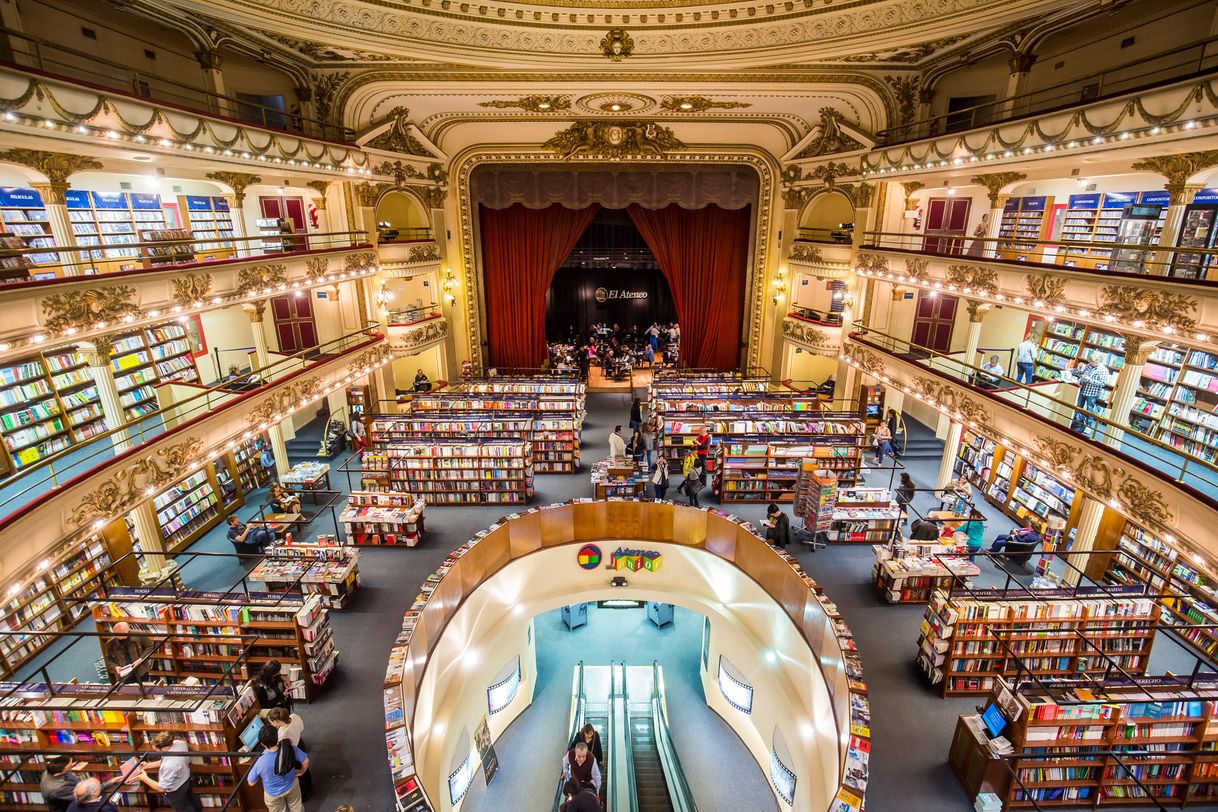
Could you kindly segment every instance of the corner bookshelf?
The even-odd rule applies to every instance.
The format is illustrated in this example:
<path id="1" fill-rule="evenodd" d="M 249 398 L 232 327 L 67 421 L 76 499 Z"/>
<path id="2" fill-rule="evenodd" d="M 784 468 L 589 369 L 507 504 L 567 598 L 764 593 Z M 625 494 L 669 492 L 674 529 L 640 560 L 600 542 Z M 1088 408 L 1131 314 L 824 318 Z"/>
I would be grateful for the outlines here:
<path id="1" fill-rule="evenodd" d="M 1104 675 L 1110 663 L 1096 651 L 1103 651 L 1130 674 L 1142 674 L 1146 671 L 1161 609 L 1143 587 L 1081 587 L 1074 589 L 1031 590 L 998 589 L 934 592 L 921 624 L 916 661 L 933 685 L 939 685 L 943 697 L 989 693 L 997 678 L 1017 675 L 1021 669 L 1041 677 Z M 996 629 L 1010 651 L 999 644 Z"/>
<path id="2" fill-rule="evenodd" d="M 1000 220 L 998 235 L 1003 241 L 998 243 L 998 256 L 1003 259 L 1019 261 L 1039 262 L 1043 258 L 1044 246 L 1035 243 L 1047 232 L 1053 208 L 1054 197 L 1036 196 L 1032 197 L 1014 197 L 1007 200 Z"/>
<path id="3" fill-rule="evenodd" d="M 1110 581 L 1124 585 L 1146 585 L 1152 594 L 1160 596 L 1160 603 L 1166 611 L 1163 617 L 1163 627 L 1185 641 L 1212 662 L 1218 662 L 1218 629 L 1174 629 L 1178 625 L 1197 625 L 1218 624 L 1218 568 L 1213 561 L 1198 554 L 1186 555 L 1154 534 L 1126 521 L 1121 530 L 1106 576 Z"/>
<path id="4" fill-rule="evenodd" d="M 425 531 L 424 520 L 425 499 L 402 493 L 363 491 L 351 491 L 348 505 L 339 517 L 349 543 L 358 546 L 417 546 Z"/>
<path id="5" fill-rule="evenodd" d="M 159 409 L 154 389 L 155 384 L 169 382 L 196 382 L 200 380 L 185 327 L 175 322 L 167 322 L 120 334 L 116 337 L 111 352 L 111 364 L 120 399 L 127 420 L 135 420 Z"/>
<path id="6" fill-rule="evenodd" d="M 263 664 L 273 659 L 281 662 L 294 697 L 311 702 L 336 666 L 339 653 L 334 644 L 329 615 L 319 596 L 296 593 L 216 593 L 166 589 L 153 590 L 120 588 L 108 590 L 106 599 L 92 603 L 93 618 L 100 634 L 109 634 L 116 623 L 129 623 L 134 634 L 169 635 L 169 639 L 148 657 L 153 666 L 148 675 L 175 684 L 194 677 L 205 684 L 216 684 L 226 679 L 225 670 L 231 666 L 233 679 L 242 681 L 253 678 Z M 241 636 L 230 643 L 213 640 L 221 636 Z"/>
<path id="7" fill-rule="evenodd" d="M 474 444 L 459 440 L 437 439 L 393 444 L 363 454 L 364 483 L 382 482 L 385 490 L 402 492 L 424 497 L 433 505 L 490 504 L 525 504 L 533 494 L 533 472 L 530 443 L 523 440 L 488 440 Z"/>
<path id="8" fill-rule="evenodd" d="M 194 789 L 204 808 L 222 808 L 231 794 L 237 793 L 232 809 L 249 810 L 262 808 L 261 799 L 242 787 L 245 767 L 230 757 L 207 754 L 236 751 L 241 745 L 239 735 L 259 712 L 251 689 L 236 695 L 230 689 L 181 686 L 120 687 L 105 699 L 100 695 L 111 685 L 73 684 L 38 685 L 10 699 L 0 731 L 9 748 L 20 750 L 74 750 L 87 765 L 80 771 L 103 782 L 119 775 L 126 756 L 109 755 L 108 750 L 145 750 L 159 733 L 169 731 L 187 742 L 192 755 L 191 770 Z M 16 771 L 5 775 L 0 787 L 0 810 L 47 810 L 38 784 L 45 770 L 44 756 L 33 752 L 28 757 L 9 756 L 8 766 Z M 122 787 L 114 800 L 121 807 L 148 811 L 165 809 L 158 794 L 151 793 L 142 783 Z"/>
<path id="9" fill-rule="evenodd" d="M 235 256 L 233 215 L 226 200 L 221 196 L 179 195 L 178 200 L 179 211 L 185 215 L 187 227 L 193 239 L 200 242 L 196 246 L 197 253 L 206 255 L 200 258 L 207 260 L 229 259 Z"/>
<path id="10" fill-rule="evenodd" d="M 1003 734 L 1014 750 L 1008 757 L 1011 772 L 1004 768 L 986 769 L 986 762 L 996 762 L 980 717 L 970 714 L 959 718 L 949 760 L 959 780 L 970 794 L 979 788 L 980 769 L 989 777 L 987 790 L 999 795 L 1005 809 L 1151 804 L 1178 806 L 1193 803 L 1214 803 L 1218 798 L 1218 750 L 1218 687 L 1208 674 L 1196 681 L 1170 675 L 1103 681 L 1047 681 L 1043 686 L 1025 682 L 1016 689 L 1002 679 L 990 693 L 988 703 L 1003 709 Z"/>
<path id="11" fill-rule="evenodd" d="M 211 466 L 203 466 L 172 485 L 154 495 L 152 500 L 165 549 L 172 554 L 176 554 L 187 548 L 213 527 L 237 505 L 237 501 L 227 502 L 221 498 L 222 492 L 221 484 L 216 480 L 216 469 Z"/>
<path id="12" fill-rule="evenodd" d="M 1082 503 L 1075 489 L 1022 456 L 978 433 L 964 430 L 956 465 L 982 493 L 988 501 L 1013 520 L 1030 522 L 1043 534 L 1048 528 L 1060 526 L 1067 535 L 1077 522 Z"/>
<path id="13" fill-rule="evenodd" d="M 31 464 L 68 448 L 74 442 L 63 409 L 47 374 L 46 366 L 40 353 L 18 359 L 0 367 L 0 431 L 7 454 L 16 468 Z"/>
<path id="14" fill-rule="evenodd" d="M 10 236 L 12 243 L 5 246 L 14 249 L 50 248 L 54 246 L 54 240 L 44 203 L 39 193 L 32 188 L 14 187 L 0 187 L 0 219 L 3 223 L 3 231 Z M 49 252 L 24 253 L 20 255 L 24 261 L 17 263 L 18 268 L 24 269 L 23 277 L 29 273 L 28 265 L 52 264 L 59 261 L 58 253 Z"/>

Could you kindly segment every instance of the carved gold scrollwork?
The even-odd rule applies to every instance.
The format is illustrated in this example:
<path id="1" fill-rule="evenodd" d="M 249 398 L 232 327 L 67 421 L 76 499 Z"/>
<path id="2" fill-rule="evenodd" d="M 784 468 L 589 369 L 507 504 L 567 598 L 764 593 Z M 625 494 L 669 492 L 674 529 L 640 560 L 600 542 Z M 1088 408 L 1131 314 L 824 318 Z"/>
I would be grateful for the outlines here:
<path id="1" fill-rule="evenodd" d="M 191 306 L 210 297 L 214 282 L 214 276 L 208 272 L 187 272 L 185 276 L 176 277 L 171 280 L 173 301 L 178 305 Z"/>
<path id="2" fill-rule="evenodd" d="M 424 262 L 439 261 L 441 257 L 438 245 L 434 243 L 428 243 L 428 244 L 412 246 L 409 251 L 407 261 L 411 263 L 420 262 Z"/>
<path id="3" fill-rule="evenodd" d="M 947 281 L 961 288 L 966 292 L 973 292 L 993 294 L 998 291 L 998 273 L 994 269 L 975 265 L 957 264 L 948 267 L 946 273 Z"/>
<path id="4" fill-rule="evenodd" d="M 311 283 L 315 283 L 327 274 L 329 270 L 329 257 L 311 257 L 306 260 L 306 277 Z"/>
<path id="5" fill-rule="evenodd" d="M 1188 330 L 1196 326 L 1196 321 L 1191 314 L 1197 310 L 1198 303 L 1195 298 L 1182 294 L 1155 291 L 1128 285 L 1105 285 L 1100 290 L 1100 314 L 1110 315 L 1132 322 L 1142 321 L 1147 327 L 1158 328 L 1167 326 L 1180 330 Z"/>
<path id="6" fill-rule="evenodd" d="M 859 252 L 855 263 L 855 267 L 860 270 L 869 271 L 875 273 L 881 273 L 888 272 L 889 270 L 887 257 L 880 255 L 867 252 Z"/>
<path id="7" fill-rule="evenodd" d="M 425 346 L 445 338 L 449 335 L 449 326 L 446 320 L 440 319 L 432 319 L 409 331 L 394 336 L 391 350 L 396 354 L 410 354 Z"/>
<path id="8" fill-rule="evenodd" d="M 287 279 L 287 267 L 283 264 L 261 264 L 241 269 L 238 274 L 237 291 L 239 296 L 244 297 L 254 292 L 265 291 L 286 283 Z"/>
<path id="9" fill-rule="evenodd" d="M 629 156 L 652 155 L 662 155 L 667 152 L 686 149 L 686 145 L 677 139 L 670 128 L 651 122 L 605 121 L 578 121 L 555 135 L 543 144 L 543 148 L 554 151 L 565 157 L 587 154 L 619 159 Z"/>
<path id="10" fill-rule="evenodd" d="M 819 247 L 803 243 L 793 243 L 789 253 L 789 260 L 811 263 L 822 263 L 824 259 Z"/>
<path id="11" fill-rule="evenodd" d="M 262 178 L 253 174 L 227 171 L 217 171 L 207 173 L 206 178 L 216 180 L 229 186 L 233 189 L 234 196 L 238 206 L 243 205 L 245 190 L 248 186 L 262 183 Z"/>
<path id="12" fill-rule="evenodd" d="M 377 259 L 376 254 L 370 251 L 361 252 L 347 255 L 344 259 L 344 272 L 362 273 L 373 269 L 377 263 Z"/>
<path id="13" fill-rule="evenodd" d="M 179 479 L 203 446 L 203 441 L 194 437 L 188 437 L 179 442 L 160 449 L 132 462 L 123 464 L 107 481 L 101 483 L 70 511 L 69 522 L 78 528 L 97 519 L 109 520 L 129 510 L 138 503 L 149 499 L 150 494 L 171 484 Z"/>
<path id="14" fill-rule="evenodd" d="M 876 374 L 885 372 L 887 365 L 880 357 L 871 351 L 855 343 L 851 343 L 845 346 L 845 353 L 852 362 L 865 372 Z"/>
<path id="15" fill-rule="evenodd" d="M 1025 280 L 1026 288 L 1033 300 L 1042 302 L 1046 305 L 1056 305 L 1065 301 L 1066 280 L 1047 273 L 1029 274 Z"/>
<path id="16" fill-rule="evenodd" d="M 928 272 L 929 260 L 918 258 L 907 258 L 905 261 L 905 275 L 914 280 L 922 282 L 926 281 L 929 275 Z"/>
<path id="17" fill-rule="evenodd" d="M 259 403 L 245 415 L 246 422 L 251 425 L 274 421 L 276 417 L 290 414 L 303 406 L 321 390 L 321 380 L 315 376 L 304 380 L 296 381 L 274 391 Z"/>
<path id="18" fill-rule="evenodd" d="M 140 310 L 136 304 L 137 290 L 133 285 L 115 285 L 47 296 L 40 303 L 45 317 L 44 326 L 50 332 L 60 332 L 68 330 L 80 331 L 97 328 L 99 324 L 105 325 L 112 324 L 127 316 L 138 317 Z"/>

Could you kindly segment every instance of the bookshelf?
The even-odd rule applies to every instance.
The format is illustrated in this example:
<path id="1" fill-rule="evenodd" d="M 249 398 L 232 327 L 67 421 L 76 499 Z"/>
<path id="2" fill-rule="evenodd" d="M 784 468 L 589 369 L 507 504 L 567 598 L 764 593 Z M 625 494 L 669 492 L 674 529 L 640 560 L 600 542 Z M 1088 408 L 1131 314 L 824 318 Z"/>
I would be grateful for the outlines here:
<path id="1" fill-rule="evenodd" d="M 108 634 L 116 623 L 128 622 L 134 634 L 169 637 L 149 658 L 152 668 L 148 675 L 174 684 L 194 677 L 205 684 L 216 684 L 225 679 L 225 670 L 231 668 L 233 679 L 246 680 L 255 676 L 261 665 L 273 659 L 282 663 L 293 697 L 311 702 L 336 666 L 339 653 L 334 644 L 329 615 L 319 595 L 292 593 L 218 593 L 165 589 L 152 590 L 119 588 L 108 590 L 107 599 L 92 603 L 92 614 L 99 633 Z M 239 637 L 231 643 L 219 643 L 209 639 L 221 636 Z"/>
<path id="2" fill-rule="evenodd" d="M 166 550 L 174 554 L 184 549 L 217 524 L 224 513 L 220 504 L 220 489 L 212 469 L 200 468 L 175 484 L 155 495 L 152 500 Z"/>
<path id="3" fill-rule="evenodd" d="M 270 481 L 270 474 L 261 464 L 259 460 L 261 453 L 259 443 L 264 448 L 269 447 L 270 443 L 267 436 L 263 435 L 240 442 L 231 452 L 234 472 L 242 495 L 247 494 L 259 488 L 267 485 Z"/>
<path id="4" fill-rule="evenodd" d="M 165 220 L 158 195 L 130 192 L 103 192 L 69 189 L 65 194 L 65 201 L 76 244 L 83 247 L 96 246 L 89 254 L 96 269 L 102 273 L 128 269 L 135 266 L 142 252 L 136 247 L 143 231 L 165 228 Z"/>
<path id="5" fill-rule="evenodd" d="M 724 501 L 759 502 L 794 502 L 796 497 L 797 481 L 802 462 L 806 459 L 814 460 L 817 468 L 835 472 L 837 484 L 843 487 L 850 487 L 857 481 L 861 460 L 861 435 L 827 435 L 821 443 L 803 443 L 788 441 L 768 441 L 761 436 L 746 440 L 737 438 L 721 443 L 722 452 L 717 468 L 719 497 Z"/>
<path id="6" fill-rule="evenodd" d="M 964 428 L 958 453 L 958 470 L 962 471 L 975 486 L 984 490 L 988 486 L 996 453 L 1000 447 L 993 440 Z"/>
<path id="7" fill-rule="evenodd" d="M 579 467 L 581 420 L 568 411 L 514 411 L 510 413 L 437 409 L 422 411 L 416 415 L 378 416 L 371 423 L 371 442 L 375 445 L 386 442 L 432 438 L 527 439 L 531 442 L 535 473 L 574 473 Z"/>
<path id="8" fill-rule="evenodd" d="M 523 440 L 486 440 L 476 444 L 450 438 L 389 444 L 363 453 L 364 482 L 379 485 L 383 490 L 403 492 L 425 497 L 429 503 L 436 505 L 482 504 L 525 504 L 533 494 L 533 472 L 530 443 Z"/>
<path id="9" fill-rule="evenodd" d="M 1054 197 L 1036 196 L 1032 197 L 1014 197 L 1007 200 L 1000 220 L 998 236 L 1005 241 L 998 243 L 998 254 L 1000 258 L 1009 260 L 1039 262 L 1043 259 L 1044 246 L 1036 244 L 1047 231 L 1053 208 Z"/>
<path id="10" fill-rule="evenodd" d="M 802 519 L 807 530 L 815 534 L 827 534 L 831 528 L 836 507 L 838 479 L 834 471 L 819 467 L 816 460 L 806 458 L 801 461 L 797 480 L 795 502 L 793 508 L 794 515 Z"/>
<path id="11" fill-rule="evenodd" d="M 6 247 L 13 249 L 48 248 L 54 247 L 54 240 L 44 203 L 39 193 L 35 189 L 18 187 L 0 187 L 0 219 L 3 223 L 3 232 L 11 237 L 11 243 L 6 239 Z M 25 269 L 30 265 L 52 264 L 60 261 L 57 253 L 47 251 L 20 255 L 24 259 L 14 262 L 19 257 L 8 257 L 4 263 L 5 275 L 23 279 L 29 273 Z"/>
<path id="12" fill-rule="evenodd" d="M 266 550 L 266 557 L 248 575 L 249 579 L 265 583 L 269 591 L 282 592 L 298 588 L 306 595 L 318 595 L 325 607 L 332 609 L 346 609 L 362 586 L 358 567 L 359 551 L 350 546 L 340 544 L 336 536 L 323 534 L 310 541 L 299 540 L 277 542 Z"/>
<path id="13" fill-rule="evenodd" d="M 259 232 L 262 251 L 269 253 L 276 253 L 285 251 L 281 227 L 281 220 L 274 218 L 264 218 L 256 220 L 256 226 Z"/>
<path id="14" fill-rule="evenodd" d="M 67 749 L 77 751 L 81 760 L 88 762 L 82 772 L 103 782 L 120 774 L 126 756 L 109 755 L 107 750 L 151 750 L 151 742 L 160 732 L 169 731 L 189 745 L 194 789 L 204 808 L 221 808 L 233 792 L 239 789 L 231 809 L 250 810 L 262 808 L 261 798 L 241 787 L 245 767 L 231 758 L 207 753 L 236 751 L 242 746 L 238 736 L 259 712 L 252 690 L 236 695 L 230 689 L 174 686 L 121 687 L 106 699 L 101 696 L 111 685 L 73 684 L 36 685 L 10 699 L 0 726 L 6 746 L 20 750 Z M 45 769 L 43 755 L 31 753 L 14 773 L 6 772 L 0 785 L 0 810 L 46 809 L 38 784 Z M 141 783 L 124 786 L 115 799 L 120 808 L 151 811 L 168 808 Z M 16 757 L 9 757 L 8 769 L 17 767 Z"/>
<path id="15" fill-rule="evenodd" d="M 1118 243 L 1126 218 L 1126 207 L 1133 204 L 1162 206 L 1158 219 L 1153 222 L 1143 244 L 1157 244 L 1165 218 L 1170 195 L 1164 191 L 1126 192 L 1077 194 L 1069 197 L 1060 235 L 1063 241 Z M 1070 248 L 1066 266 L 1105 270 L 1112 269 L 1113 250 L 1095 247 L 1091 248 Z"/>
<path id="16" fill-rule="evenodd" d="M 1117 373 L 1124 365 L 1124 339 L 1117 333 L 1066 321 L 1059 320 L 1047 324 L 1039 347 L 1033 372 L 1035 381 L 1059 381 L 1068 380 L 1066 370 L 1080 363 L 1087 353 L 1097 354 L 1111 373 Z M 1108 407 L 1115 379 L 1111 377 L 1101 398 L 1102 405 Z"/>
<path id="17" fill-rule="evenodd" d="M 193 239 L 201 242 L 195 247 L 205 260 L 229 259 L 236 255 L 233 239 L 234 235 L 233 216 L 228 203 L 222 196 L 179 195 L 177 199 L 180 212 L 184 213 L 187 227 L 192 234 Z"/>
<path id="18" fill-rule="evenodd" d="M 143 267 L 149 268 L 193 262 L 195 258 L 190 243 L 192 237 L 188 229 L 155 229 L 140 231 L 140 243 L 156 243 L 143 245 L 140 249 L 140 254 L 143 259 Z"/>
<path id="19" fill-rule="evenodd" d="M 339 517 L 349 543 L 358 546 L 417 546 L 425 531 L 424 518 L 425 499 L 402 493 L 363 491 L 351 491 L 347 506 Z"/>
<path id="20" fill-rule="evenodd" d="M 46 365 L 41 353 L 18 359 L 0 367 L 0 432 L 8 457 L 16 468 L 31 464 L 61 451 L 72 445 L 73 440 L 64 411 L 47 374 Z"/>
<path id="21" fill-rule="evenodd" d="M 1010 744 L 1009 763 L 1018 782 L 1006 768 L 989 769 L 989 763 L 997 764 L 981 717 L 969 713 L 958 720 L 949 760 L 959 780 L 971 794 L 985 781 L 1007 809 L 1145 804 L 1157 803 L 1167 807 L 1218 800 L 1218 773 L 1214 769 L 1218 739 L 1218 687 L 1208 674 L 1193 683 L 1184 677 L 1158 676 L 1089 682 L 1055 681 L 1041 686 L 1025 682 L 1016 688 L 1001 679 L 989 693 L 987 704 L 1002 709 L 1002 735 Z"/>
<path id="22" fill-rule="evenodd" d="M 200 380 L 185 327 L 175 322 L 166 322 L 145 328 L 116 335 L 111 352 L 111 365 L 120 399 L 127 420 L 134 420 L 159 409 L 154 390 L 156 384 L 169 382 L 192 383 Z"/>
<path id="23" fill-rule="evenodd" d="M 1030 522 L 1043 534 L 1049 529 L 1060 528 L 1067 535 L 1077 522 L 1082 500 L 1078 499 L 1075 489 L 1004 446 L 975 432 L 964 430 L 956 465 L 982 493 L 988 501 L 1013 520 Z"/>
<path id="24" fill-rule="evenodd" d="M 853 444 L 856 449 L 846 454 L 861 455 L 864 427 L 856 415 L 839 413 L 800 414 L 804 410 L 782 411 L 743 411 L 725 415 L 720 412 L 691 411 L 687 410 L 674 411 L 666 410 L 661 413 L 660 430 L 657 440 L 659 450 L 671 463 L 679 465 L 686 453 L 695 447 L 697 436 L 704 425 L 710 430 L 713 444 L 749 443 L 764 440 L 846 447 Z"/>
<path id="25" fill-rule="evenodd" d="M 947 545 L 917 546 L 916 551 L 901 545 L 877 545 L 872 548 L 877 558 L 872 570 L 873 585 L 888 603 L 927 603 L 936 591 L 950 589 L 954 584 L 980 575 L 980 568 L 963 557 L 960 547 Z M 938 559 L 929 557 L 931 553 L 961 556 L 954 558 L 942 557 Z"/>
<path id="26" fill-rule="evenodd" d="M 836 542 L 881 544 L 889 542 L 898 531 L 901 514 L 890 490 L 882 488 L 838 488 L 833 515 L 833 527 L 829 539 Z"/>
<path id="27" fill-rule="evenodd" d="M 120 519 L 94 533 L 70 539 L 52 549 L 39 561 L 31 562 L 7 579 L 3 601 L 0 605 L 0 631 L 29 630 L 29 634 L 0 636 L 0 677 L 8 678 L 54 641 L 59 631 L 72 629 L 89 608 L 81 601 L 97 593 L 103 581 L 109 584 L 130 584 L 138 582 L 134 562 L 125 561 L 123 566 L 111 567 L 112 563 L 132 551 L 132 542 L 124 520 Z"/>
<path id="28" fill-rule="evenodd" d="M 931 597 L 921 625 L 916 661 L 932 683 L 940 686 L 943 697 L 989 693 L 998 677 L 1016 675 L 1021 668 L 1043 678 L 1071 675 L 1103 675 L 1110 664 L 1096 649 L 1104 652 L 1130 674 L 1145 674 L 1161 611 L 1156 601 L 1141 587 L 1081 587 L 1074 589 L 1039 589 L 1031 590 L 1015 589 L 971 590 L 967 593 L 938 590 Z M 996 630 L 1009 649 L 1000 644 Z"/>
<path id="29" fill-rule="evenodd" d="M 1218 663 L 1218 629 L 1174 629 L 1178 625 L 1195 625 L 1218 624 L 1218 568 L 1213 561 L 1198 554 L 1182 555 L 1177 549 L 1154 534 L 1126 521 L 1121 529 L 1106 575 L 1109 581 L 1124 585 L 1145 585 L 1151 593 L 1160 596 L 1160 603 L 1166 611 L 1162 623 L 1163 627 L 1185 641 L 1206 658 Z"/>

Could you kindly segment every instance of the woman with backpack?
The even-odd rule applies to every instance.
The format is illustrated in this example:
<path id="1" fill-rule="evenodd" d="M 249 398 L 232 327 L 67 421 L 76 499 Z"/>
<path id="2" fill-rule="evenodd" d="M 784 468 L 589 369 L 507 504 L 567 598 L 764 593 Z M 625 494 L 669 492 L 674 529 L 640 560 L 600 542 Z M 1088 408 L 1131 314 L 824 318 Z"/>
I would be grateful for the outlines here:
<path id="1" fill-rule="evenodd" d="M 698 495 L 700 491 L 704 488 L 706 483 L 705 474 L 705 468 L 699 465 L 695 465 L 687 474 L 681 488 L 688 500 L 689 505 L 695 507 L 700 507 Z"/>

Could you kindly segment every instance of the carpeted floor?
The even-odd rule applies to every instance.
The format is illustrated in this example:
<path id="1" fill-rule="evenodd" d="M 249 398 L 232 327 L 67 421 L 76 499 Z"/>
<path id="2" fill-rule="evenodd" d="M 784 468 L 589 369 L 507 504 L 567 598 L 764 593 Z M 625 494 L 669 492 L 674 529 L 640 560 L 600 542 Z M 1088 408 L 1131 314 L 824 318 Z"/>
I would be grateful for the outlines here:
<path id="1" fill-rule="evenodd" d="M 363 549 L 361 565 L 365 588 L 352 607 L 332 614 L 341 663 L 319 701 L 301 708 L 314 766 L 316 794 L 307 809 L 330 812 L 339 804 L 352 803 L 359 812 L 382 812 L 391 808 L 391 793 L 384 749 L 381 692 L 387 653 L 420 582 L 457 546 L 508 511 L 501 507 L 453 508 L 428 507 L 425 542 L 415 549 Z M 940 699 L 912 665 L 922 607 L 884 605 L 869 582 L 873 555 L 869 546 L 834 545 L 816 552 L 797 551 L 798 558 L 837 604 L 854 632 L 870 688 L 874 738 L 867 806 L 869 812 L 964 812 L 973 806 L 947 768 L 947 752 L 957 715 L 974 707 L 975 699 Z M 510 812 L 543 812 L 550 809 L 557 759 L 569 709 L 569 681 L 575 648 L 586 660 L 630 657 L 592 624 L 584 635 L 555 630 L 549 615 L 538 620 L 539 655 L 546 663 L 547 681 L 534 704 L 503 737 L 504 769 L 481 803 L 466 808 Z M 760 768 L 732 750 L 743 746 L 703 703 L 695 672 L 681 666 L 683 653 L 700 625 L 692 616 L 664 634 L 662 653 L 669 681 L 673 735 L 702 810 L 754 810 L 774 807 Z M 577 474 L 538 476 L 536 504 L 590 495 L 587 467 L 607 452 L 607 436 L 616 422 L 627 423 L 628 394 L 591 394 L 584 432 L 584 470 Z M 233 559 L 180 557 L 186 585 L 207 589 L 228 588 L 242 579 L 242 569 Z M 88 639 L 57 660 L 49 670 L 55 679 L 96 680 L 93 664 L 101 651 Z M 1191 671 L 1191 660 L 1170 637 L 1159 635 L 1150 671 Z M 921 453 L 907 465 L 918 487 L 933 487 L 939 460 Z M 221 525 L 194 546 L 191 551 L 231 551 Z M 997 510 L 983 503 L 989 539 L 1011 527 Z M 542 806 L 516 805 L 520 783 L 542 788 Z M 763 505 L 729 506 L 730 510 L 753 520 L 762 518 Z M 998 583 L 1005 575 L 983 560 L 981 584 Z M 869 484 L 888 484 L 895 472 L 890 468 L 870 472 Z M 929 493 L 920 493 L 913 505 L 922 512 L 938 504 Z M 334 488 L 350 489 L 344 474 L 332 476 Z M 253 497 L 239 515 L 250 516 L 258 500 Z M 530 764 L 554 764 L 538 775 Z M 629 623 L 625 615 L 605 622 Z M 327 525 L 307 532 L 328 532 Z"/>

